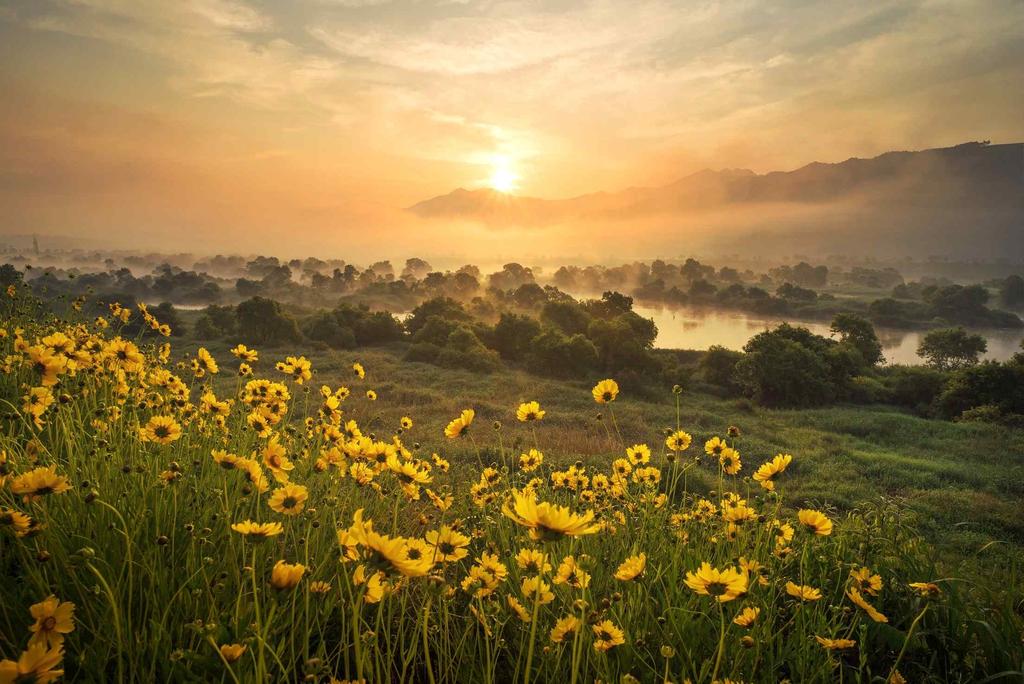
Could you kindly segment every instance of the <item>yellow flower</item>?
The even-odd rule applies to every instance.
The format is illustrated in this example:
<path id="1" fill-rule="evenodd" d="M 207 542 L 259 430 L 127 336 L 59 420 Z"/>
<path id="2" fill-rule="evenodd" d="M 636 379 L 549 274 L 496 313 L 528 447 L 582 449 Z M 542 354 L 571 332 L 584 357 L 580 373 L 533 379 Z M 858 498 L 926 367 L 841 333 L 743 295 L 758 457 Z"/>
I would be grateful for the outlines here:
<path id="1" fill-rule="evenodd" d="M 433 560 L 428 553 L 419 558 L 411 558 L 409 552 L 409 541 L 400 537 L 391 538 L 373 531 L 372 521 L 363 521 L 363 509 L 359 509 L 354 514 L 353 525 L 348 529 L 354 541 L 365 549 L 368 554 L 367 560 L 374 570 L 390 570 L 406 576 L 422 576 L 427 574 L 433 566 Z"/>
<path id="2" fill-rule="evenodd" d="M 798 585 L 791 581 L 786 583 L 786 590 L 789 595 L 804 601 L 820 600 L 822 595 L 819 589 L 810 586 Z"/>
<path id="3" fill-rule="evenodd" d="M 429 530 L 425 536 L 426 542 L 434 549 L 436 554 L 435 561 L 444 562 L 451 562 L 460 560 L 468 555 L 467 547 L 470 541 L 469 537 L 462 534 L 448 526 L 442 526 L 440 530 Z"/>
<path id="4" fill-rule="evenodd" d="M 646 553 L 639 553 L 641 554 L 631 556 L 625 559 L 618 567 L 614 575 L 615 578 L 622 581 L 630 581 L 635 579 L 644 572 L 646 565 Z"/>
<path id="5" fill-rule="evenodd" d="M 472 409 L 467 409 L 462 411 L 460 416 L 449 423 L 446 427 L 444 433 L 447 438 L 452 439 L 464 436 L 472 423 L 476 412 Z"/>
<path id="6" fill-rule="evenodd" d="M 778 454 L 772 460 L 761 465 L 754 473 L 753 478 L 756 481 L 766 490 L 773 491 L 775 487 L 774 479 L 780 474 L 786 470 L 792 460 L 792 456 L 788 454 Z"/>
<path id="7" fill-rule="evenodd" d="M 817 535 L 826 536 L 830 535 L 833 530 L 833 523 L 828 517 L 819 511 L 808 509 L 802 509 L 798 511 L 798 520 L 808 531 Z"/>
<path id="8" fill-rule="evenodd" d="M 524 596 L 531 604 L 535 601 L 540 605 L 548 604 L 554 600 L 554 594 L 550 589 L 550 585 L 538 576 L 523 578 L 521 585 L 521 591 Z"/>
<path id="9" fill-rule="evenodd" d="M 23 652 L 17 661 L 7 660 L 0 661 L 0 681 L 4 684 L 19 684 L 23 683 L 44 684 L 56 680 L 64 674 L 64 670 L 53 670 L 62 660 L 63 655 L 62 648 L 58 646 L 48 649 L 45 644 L 37 643 L 29 646 L 27 650 Z"/>
<path id="10" fill-rule="evenodd" d="M 29 502 L 43 496 L 51 494 L 61 494 L 70 490 L 71 486 L 66 478 L 56 473 L 56 465 L 36 468 L 13 478 L 10 484 L 11 490 L 14 494 L 22 495 L 25 502 Z"/>
<path id="11" fill-rule="evenodd" d="M 413 422 L 411 418 L 407 416 L 403 416 L 400 421 L 400 427 L 404 430 L 410 430 L 413 426 Z"/>
<path id="12" fill-rule="evenodd" d="M 632 465 L 638 465 L 645 464 L 649 462 L 651 455 L 651 451 L 649 446 L 645 444 L 636 444 L 626 449 L 626 455 Z"/>
<path id="13" fill-rule="evenodd" d="M 731 475 L 736 475 L 742 468 L 739 452 L 729 447 L 727 447 L 721 451 L 719 458 L 719 463 L 725 473 Z"/>
<path id="14" fill-rule="evenodd" d="M 50 349 L 40 345 L 30 346 L 26 351 L 30 366 L 40 377 L 40 384 L 45 387 L 50 387 L 57 384 L 59 376 L 67 371 L 67 358 L 56 354 Z"/>
<path id="15" fill-rule="evenodd" d="M 224 660 L 229 664 L 238 661 L 247 650 L 247 646 L 235 643 L 237 644 L 224 644 L 219 647 L 219 651 Z"/>
<path id="16" fill-rule="evenodd" d="M 625 643 L 624 632 L 609 620 L 605 620 L 592 626 L 592 630 L 595 637 L 594 647 L 597 651 L 602 652 L 607 651 L 614 647 Z"/>
<path id="17" fill-rule="evenodd" d="M 586 589 L 589 585 L 592 576 L 580 567 L 573 556 L 566 556 L 560 564 L 552 581 L 555 584 L 565 584 L 576 589 Z"/>
<path id="18" fill-rule="evenodd" d="M 674 452 L 679 452 L 684 451 L 689 448 L 692 440 L 691 435 L 682 430 L 678 430 L 669 435 L 666 439 L 665 443 L 667 448 Z"/>
<path id="19" fill-rule="evenodd" d="M 728 447 L 727 442 L 716 436 L 706 442 L 704 447 L 706 455 L 718 457 Z"/>
<path id="20" fill-rule="evenodd" d="M 507 596 L 507 604 L 516 614 L 523 623 L 530 623 L 532 618 L 530 611 L 528 611 L 518 599 L 511 595 Z"/>
<path id="21" fill-rule="evenodd" d="M 390 471 L 396 475 L 404 484 L 429 484 L 432 480 L 428 470 L 429 464 L 418 465 L 418 462 L 401 460 L 397 454 L 393 452 L 388 454 L 386 461 L 386 465 Z"/>
<path id="22" fill-rule="evenodd" d="M 543 453 L 536 449 L 532 449 L 527 453 L 520 454 L 520 466 L 524 472 L 531 472 L 535 470 L 541 465 L 543 464 L 544 457 Z"/>
<path id="23" fill-rule="evenodd" d="M 132 374 L 142 369 L 145 360 L 138 348 L 133 342 L 118 337 L 110 341 L 103 349 L 103 354 L 113 367 Z"/>
<path id="24" fill-rule="evenodd" d="M 278 535 L 283 532 L 283 528 L 281 524 L 276 522 L 262 523 L 258 523 L 247 519 L 243 522 L 232 524 L 231 529 L 245 536 L 253 537 L 255 541 L 260 541 L 269 537 Z"/>
<path id="25" fill-rule="evenodd" d="M 553 643 L 562 643 L 568 634 L 574 633 L 580 628 L 581 624 L 580 620 L 572 615 L 568 615 L 557 620 L 550 633 L 550 638 Z"/>
<path id="26" fill-rule="evenodd" d="M 144 441 L 156 442 L 163 445 L 169 444 L 175 441 L 181 437 L 182 431 L 180 426 L 172 416 L 153 416 L 141 430 L 141 435 Z"/>
<path id="27" fill-rule="evenodd" d="M 309 591 L 316 594 L 325 594 L 330 592 L 332 588 L 331 584 L 327 582 L 323 581 L 315 581 L 309 584 Z"/>
<path id="28" fill-rule="evenodd" d="M 352 368 L 356 376 L 360 379 L 365 379 L 365 370 L 362 364 L 357 362 L 352 364 Z"/>
<path id="29" fill-rule="evenodd" d="M 547 554 L 538 550 L 528 549 L 521 549 L 515 557 L 518 568 L 538 574 L 546 573 L 550 571 L 552 567 L 547 559 Z"/>
<path id="30" fill-rule="evenodd" d="M 866 567 L 851 570 L 850 577 L 857 589 L 861 590 L 870 595 L 876 596 L 883 586 L 883 581 L 880 575 L 872 573 L 870 569 Z"/>
<path id="31" fill-rule="evenodd" d="M 760 608 L 754 607 L 746 607 L 733 619 L 733 623 L 744 628 L 749 628 L 754 624 L 758 617 L 760 612 Z"/>
<path id="32" fill-rule="evenodd" d="M 935 597 L 941 595 L 941 590 L 939 586 L 934 583 L 926 582 L 914 582 L 909 584 L 909 586 L 917 591 L 922 597 Z"/>
<path id="33" fill-rule="evenodd" d="M 253 363 L 258 361 L 258 352 L 255 350 L 247 348 L 244 344 L 239 344 L 229 351 L 241 361 L 248 363 Z"/>
<path id="34" fill-rule="evenodd" d="M 697 572 L 687 572 L 684 583 L 698 594 L 710 596 L 721 602 L 731 601 L 747 592 L 748 584 L 747 574 L 735 568 L 729 567 L 721 571 L 713 567 L 707 562 L 703 562 Z"/>
<path id="35" fill-rule="evenodd" d="M 10 527 L 16 536 L 21 537 L 26 536 L 33 527 L 33 522 L 31 517 L 13 509 L 5 509 L 0 509 L 0 528 L 6 527 Z"/>
<path id="36" fill-rule="evenodd" d="M 827 650 L 843 650 L 853 648 L 856 644 L 856 640 L 845 639 L 841 638 L 837 639 L 826 638 L 816 635 L 815 638 L 820 645 Z"/>
<path id="37" fill-rule="evenodd" d="M 596 402 L 600 404 L 608 403 L 615 400 L 619 392 L 619 388 L 616 382 L 611 379 L 606 379 L 599 382 L 592 390 L 592 394 Z"/>
<path id="38" fill-rule="evenodd" d="M 29 628 L 33 635 L 30 641 L 30 645 L 43 644 L 48 648 L 62 646 L 64 639 L 64 635 L 74 631 L 74 612 L 76 607 L 74 603 L 61 601 L 52 595 L 39 603 L 32 605 L 30 609 L 31 614 L 35 619 L 35 623 Z"/>
<path id="39" fill-rule="evenodd" d="M 41 417 L 49 408 L 53 404 L 55 400 L 52 390 L 49 387 L 42 386 L 31 388 L 23 397 L 23 404 L 22 408 L 23 412 L 32 417 L 34 422 L 37 427 L 42 427 L 43 423 Z"/>
<path id="40" fill-rule="evenodd" d="M 854 588 L 849 588 L 846 593 L 850 600 L 867 613 L 870 618 L 876 622 L 887 623 L 889 619 L 865 600 L 858 590 Z"/>
<path id="41" fill-rule="evenodd" d="M 280 559 L 273 567 L 270 582 L 274 588 L 280 590 L 291 589 L 297 586 L 304 574 L 306 567 L 301 564 L 290 564 Z"/>
<path id="42" fill-rule="evenodd" d="M 370 401 L 376 401 L 378 397 L 376 392 L 372 389 L 368 389 L 365 394 L 366 398 Z"/>
<path id="43" fill-rule="evenodd" d="M 507 502 L 503 506 L 502 511 L 504 515 L 522 526 L 529 528 L 531 538 L 538 541 L 552 541 L 567 536 L 577 536 L 595 533 L 600 530 L 600 524 L 594 522 L 594 513 L 589 511 L 581 515 L 573 513 L 566 507 L 545 502 L 537 504 L 535 494 L 513 491 L 514 504 L 511 508 Z"/>
<path id="44" fill-rule="evenodd" d="M 205 347 L 200 347 L 197 352 L 197 359 L 199 372 L 197 374 L 201 377 L 207 373 L 212 374 L 216 374 L 220 371 L 217 362 Z"/>
<path id="45" fill-rule="evenodd" d="M 269 469 L 276 480 L 281 483 L 287 483 L 289 480 L 289 471 L 293 470 L 294 466 L 286 455 L 286 449 L 279 442 L 276 436 L 271 438 L 267 445 L 262 451 L 263 463 Z"/>
<path id="46" fill-rule="evenodd" d="M 271 496 L 268 503 L 271 509 L 282 514 L 292 516 L 297 515 L 301 513 L 308 498 L 308 489 L 304 486 L 292 484 L 288 484 L 275 490 Z"/>
<path id="47" fill-rule="evenodd" d="M 543 419 L 545 411 L 541 409 L 539 403 L 535 401 L 520 404 L 516 412 L 517 419 L 521 422 L 537 421 Z"/>

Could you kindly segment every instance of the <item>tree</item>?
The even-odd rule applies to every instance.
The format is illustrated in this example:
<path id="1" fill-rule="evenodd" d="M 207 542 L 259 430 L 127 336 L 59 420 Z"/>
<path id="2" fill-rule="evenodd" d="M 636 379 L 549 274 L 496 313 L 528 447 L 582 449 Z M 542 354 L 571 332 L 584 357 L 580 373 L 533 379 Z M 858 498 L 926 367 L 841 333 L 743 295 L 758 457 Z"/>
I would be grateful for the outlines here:
<path id="1" fill-rule="evenodd" d="M 927 333 L 919 345 L 917 355 L 927 360 L 928 365 L 941 370 L 954 370 L 977 364 L 980 355 L 987 351 L 987 342 L 981 335 L 968 333 L 963 327 L 933 330 Z"/>
<path id="2" fill-rule="evenodd" d="M 1012 363 L 1001 364 L 993 360 L 958 370 L 951 378 L 936 401 L 940 411 L 946 418 L 955 418 L 961 416 L 965 411 L 984 406 L 995 407 L 1000 414 L 1024 414 L 1024 366 Z"/>
<path id="3" fill-rule="evenodd" d="M 745 346 L 746 355 L 735 364 L 735 378 L 746 393 L 760 403 L 770 406 L 808 406 L 831 402 L 835 397 L 835 389 L 830 380 L 828 369 L 822 357 L 810 349 L 791 339 L 769 333 L 760 333 Z"/>
<path id="4" fill-rule="evenodd" d="M 1024 278 L 1018 275 L 1011 275 L 1004 280 L 1000 287 L 999 298 L 1001 303 L 1005 306 L 1012 308 L 1019 308 L 1024 307 Z"/>
<path id="5" fill-rule="evenodd" d="M 734 390 L 739 388 L 735 378 L 735 369 L 737 364 L 743 357 L 744 353 L 713 344 L 701 358 L 698 367 L 701 376 L 707 383 Z"/>
<path id="6" fill-rule="evenodd" d="M 592 317 L 576 302 L 549 302 L 544 305 L 540 315 L 542 321 L 557 328 L 566 335 L 585 334 Z"/>
<path id="7" fill-rule="evenodd" d="M 295 320 L 283 313 L 279 302 L 257 296 L 242 302 L 236 307 L 237 330 L 240 338 L 251 344 L 280 344 L 300 341 L 302 337 Z"/>
<path id="8" fill-rule="evenodd" d="M 428 261 L 414 257 L 406 260 L 405 266 L 402 271 L 400 277 L 404 279 L 408 278 L 417 279 L 421 278 L 433 269 Z"/>
<path id="9" fill-rule="evenodd" d="M 875 366 L 884 360 L 881 344 L 871 323 L 861 316 L 850 313 L 839 313 L 834 318 L 831 325 L 831 334 L 839 336 L 841 342 L 850 344 L 860 353 L 865 363 L 869 366 Z"/>
<path id="10" fill-rule="evenodd" d="M 502 358 L 513 361 L 519 361 L 525 358 L 531 347 L 531 342 L 541 331 L 541 325 L 533 318 L 509 313 L 502 313 L 500 319 L 493 329 L 493 342 L 489 345 L 498 352 Z"/>
<path id="11" fill-rule="evenodd" d="M 473 318 L 459 302 L 447 297 L 436 297 L 423 302 L 414 309 L 406 322 L 406 328 L 413 336 L 422 328 L 431 317 L 438 317 L 456 322 L 468 322 Z"/>

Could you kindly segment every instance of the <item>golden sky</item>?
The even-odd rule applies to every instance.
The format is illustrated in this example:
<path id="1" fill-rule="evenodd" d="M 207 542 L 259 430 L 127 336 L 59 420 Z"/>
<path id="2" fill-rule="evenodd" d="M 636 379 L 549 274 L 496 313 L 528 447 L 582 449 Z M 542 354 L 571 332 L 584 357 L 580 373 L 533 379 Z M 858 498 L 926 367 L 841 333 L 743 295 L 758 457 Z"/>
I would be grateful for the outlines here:
<path id="1" fill-rule="evenodd" d="M 151 237 L 157 245 L 189 238 L 221 247 L 246 238 L 253 245 L 338 243 L 409 220 L 400 208 L 458 187 L 502 186 L 524 195 L 551 197 L 666 183 L 703 168 L 791 169 L 814 160 L 827 161 L 983 139 L 1004 142 L 1024 140 L 1024 4 L 1019 0 L 878 0 L 873 2 L 596 0 L 534 2 L 489 0 L 9 0 L 0 6 L 0 232 Z"/>

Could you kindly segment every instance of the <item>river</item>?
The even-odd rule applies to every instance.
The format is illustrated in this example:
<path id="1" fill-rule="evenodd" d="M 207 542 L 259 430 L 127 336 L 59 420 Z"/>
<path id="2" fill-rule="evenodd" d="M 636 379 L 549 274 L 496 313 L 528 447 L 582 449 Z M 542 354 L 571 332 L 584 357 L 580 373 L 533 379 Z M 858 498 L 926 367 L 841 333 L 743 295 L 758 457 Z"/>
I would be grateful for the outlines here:
<path id="1" fill-rule="evenodd" d="M 634 305 L 634 310 L 643 317 L 653 319 L 659 329 L 655 345 L 660 348 L 705 350 L 714 344 L 738 350 L 753 336 L 786 320 L 782 318 L 767 318 L 735 311 L 698 309 L 688 307 L 668 308 Z M 912 331 L 876 328 L 886 360 L 891 364 L 919 364 L 923 361 L 916 354 L 917 347 L 926 331 Z M 971 330 L 982 335 L 988 340 L 988 350 L 983 358 L 1004 361 L 1021 349 L 1019 345 L 1024 337 L 1024 330 L 990 330 Z M 829 337 L 829 324 L 821 321 L 802 321 L 789 319 L 790 324 L 806 327 L 817 334 Z"/>

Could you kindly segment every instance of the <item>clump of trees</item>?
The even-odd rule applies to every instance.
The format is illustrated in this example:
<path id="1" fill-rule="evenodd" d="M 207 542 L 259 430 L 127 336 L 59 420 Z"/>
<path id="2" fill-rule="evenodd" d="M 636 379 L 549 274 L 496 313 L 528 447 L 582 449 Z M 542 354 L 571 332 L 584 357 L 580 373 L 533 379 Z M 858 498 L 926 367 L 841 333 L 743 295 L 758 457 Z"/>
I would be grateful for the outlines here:
<path id="1" fill-rule="evenodd" d="M 923 415 L 957 420 L 992 421 L 1024 426 L 1024 351 L 1004 363 L 978 360 L 987 347 L 984 338 L 959 328 L 933 330 L 924 337 L 918 353 L 928 362 L 922 366 L 883 366 L 882 347 L 870 322 L 854 314 L 839 314 L 831 324 L 832 339 L 816 335 L 806 329 L 785 324 L 752 337 L 741 352 L 718 347 L 709 348 L 696 364 L 696 378 L 726 396 L 745 396 L 769 407 L 811 407 L 842 401 L 891 404 L 909 409 Z"/>
<path id="2" fill-rule="evenodd" d="M 543 375 L 568 378 L 589 377 L 596 373 L 613 374 L 624 382 L 641 378 L 663 378 L 667 362 L 652 351 L 657 329 L 653 322 L 633 312 L 633 298 L 611 291 L 605 292 L 601 298 L 577 302 L 554 288 L 542 288 L 528 281 L 505 293 L 493 292 L 500 304 L 517 310 L 502 311 L 493 325 L 480 320 L 460 302 L 443 296 L 429 300 L 415 308 L 405 324 L 413 343 L 407 354 L 408 359 L 487 370 L 498 367 L 498 362 L 504 361 Z M 506 276 L 526 277 L 523 272 L 506 267 Z"/>

